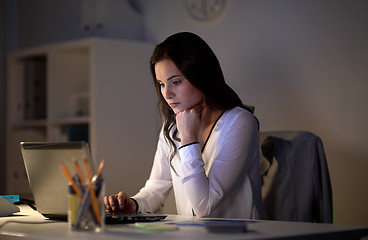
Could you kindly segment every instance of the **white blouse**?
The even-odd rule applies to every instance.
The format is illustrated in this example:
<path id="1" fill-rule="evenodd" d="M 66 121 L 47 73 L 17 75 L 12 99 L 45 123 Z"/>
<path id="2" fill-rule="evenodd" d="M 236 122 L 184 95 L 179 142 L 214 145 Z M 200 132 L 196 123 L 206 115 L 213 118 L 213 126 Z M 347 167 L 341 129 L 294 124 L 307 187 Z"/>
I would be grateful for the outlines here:
<path id="1" fill-rule="evenodd" d="M 223 113 L 213 128 L 202 153 L 199 144 L 193 144 L 181 147 L 180 142 L 175 141 L 178 151 L 172 161 L 174 171 L 169 165 L 170 147 L 161 130 L 150 177 L 143 188 L 133 198 L 139 203 L 139 212 L 157 212 L 163 204 L 171 188 L 173 187 L 178 215 L 196 215 L 200 217 L 214 217 L 260 219 L 265 218 L 264 210 L 261 197 L 261 180 L 259 168 L 259 140 L 257 123 L 253 115 L 248 111 L 239 107 L 236 107 Z"/>

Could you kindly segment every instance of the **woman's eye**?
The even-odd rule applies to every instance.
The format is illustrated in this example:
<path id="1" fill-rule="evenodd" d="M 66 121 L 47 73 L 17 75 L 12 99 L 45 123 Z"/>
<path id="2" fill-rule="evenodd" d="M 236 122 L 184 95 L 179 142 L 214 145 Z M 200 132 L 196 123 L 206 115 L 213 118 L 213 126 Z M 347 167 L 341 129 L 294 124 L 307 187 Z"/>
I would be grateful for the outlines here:
<path id="1" fill-rule="evenodd" d="M 177 81 L 173 81 L 173 85 L 179 85 L 181 82 L 181 80 L 175 80 Z"/>

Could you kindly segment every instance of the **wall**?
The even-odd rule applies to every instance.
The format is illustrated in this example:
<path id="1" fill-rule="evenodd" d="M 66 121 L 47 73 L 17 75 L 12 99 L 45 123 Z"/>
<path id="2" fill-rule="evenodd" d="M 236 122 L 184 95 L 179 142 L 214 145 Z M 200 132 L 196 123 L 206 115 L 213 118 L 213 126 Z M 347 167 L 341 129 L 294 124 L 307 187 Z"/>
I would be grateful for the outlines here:
<path id="1" fill-rule="evenodd" d="M 46 0 L 19 0 L 19 45 L 22 47 L 92 35 L 139 40 L 143 39 L 156 43 L 173 33 L 180 31 L 192 31 L 201 35 L 213 48 L 220 60 L 228 83 L 236 90 L 245 102 L 256 106 L 256 113 L 261 122 L 261 130 L 308 130 L 317 134 L 323 139 L 333 186 L 335 223 L 368 225 L 368 194 L 364 186 L 368 179 L 365 171 L 368 167 L 368 150 L 366 146 L 364 125 L 368 122 L 368 97 L 366 93 L 368 86 L 368 49 L 367 45 L 368 35 L 368 2 L 362 0 L 344 1 L 320 0 L 297 1 L 287 0 L 273 1 L 229 0 L 222 15 L 213 22 L 199 23 L 189 17 L 181 0 L 138 0 L 133 2 L 142 6 L 143 16 L 129 8 L 128 1 L 106 0 L 96 2 L 105 4 L 98 16 L 102 15 L 108 23 L 103 33 L 95 24 L 99 17 L 90 17 L 91 12 L 86 10 L 85 2 L 68 0 L 58 4 L 50 3 Z M 91 32 L 84 30 L 85 22 L 91 22 Z"/>
<path id="2" fill-rule="evenodd" d="M 141 40 L 143 37 L 143 19 L 140 13 L 131 6 L 128 1 L 114 0 L 64 0 L 60 2 L 41 0 L 18 0 L 19 27 L 18 31 L 19 37 L 19 47 L 21 48 L 39 45 L 43 44 L 93 36 L 125 39 L 126 40 Z"/>
<path id="3" fill-rule="evenodd" d="M 306 130 L 314 132 L 322 138 L 328 160 L 333 188 L 334 206 L 334 219 L 336 223 L 357 224 L 368 224 L 368 193 L 364 186 L 368 181 L 366 170 L 368 166 L 368 149 L 366 145 L 366 131 L 364 127 L 368 121 L 368 96 L 366 92 L 368 88 L 368 45 L 368 1 L 250 1 L 236 0 L 228 1 L 225 11 L 219 18 L 211 22 L 201 23 L 191 19 L 185 10 L 181 1 L 157 0 L 155 1 L 143 1 L 146 20 L 147 36 L 151 41 L 161 41 L 170 34 L 180 31 L 192 31 L 198 33 L 211 45 L 222 64 L 224 73 L 228 82 L 239 94 L 244 101 L 256 107 L 256 113 L 260 120 L 262 131 L 275 130 Z"/>

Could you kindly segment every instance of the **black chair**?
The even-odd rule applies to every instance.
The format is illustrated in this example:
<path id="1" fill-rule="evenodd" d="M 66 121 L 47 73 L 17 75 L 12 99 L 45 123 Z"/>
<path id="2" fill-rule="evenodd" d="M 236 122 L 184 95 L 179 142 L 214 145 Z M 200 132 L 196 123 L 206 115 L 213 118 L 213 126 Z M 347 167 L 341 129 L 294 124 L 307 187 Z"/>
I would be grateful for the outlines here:
<path id="1" fill-rule="evenodd" d="M 304 131 L 276 131 L 274 132 L 260 132 L 260 139 L 261 156 L 260 165 L 263 183 L 262 188 L 262 196 L 267 215 L 270 220 L 293 221 L 327 223 L 333 223 L 332 189 L 327 162 L 322 142 L 320 138 L 312 133 Z"/>

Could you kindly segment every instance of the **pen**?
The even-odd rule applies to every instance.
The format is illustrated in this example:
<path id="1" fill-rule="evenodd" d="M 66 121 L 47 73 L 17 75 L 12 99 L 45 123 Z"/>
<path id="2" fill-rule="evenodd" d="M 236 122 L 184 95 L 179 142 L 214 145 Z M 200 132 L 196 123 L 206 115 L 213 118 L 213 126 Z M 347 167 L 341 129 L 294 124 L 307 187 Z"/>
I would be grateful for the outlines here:
<path id="1" fill-rule="evenodd" d="M 102 175 L 95 175 L 93 178 L 92 183 L 93 181 L 93 185 L 95 189 L 96 195 L 97 197 L 100 193 L 102 188 L 103 182 L 103 180 Z"/>
<path id="2" fill-rule="evenodd" d="M 92 180 L 90 171 L 87 160 L 85 157 L 83 160 L 86 173 L 88 179 L 88 183 L 90 191 L 92 206 L 96 219 L 99 224 L 101 223 L 101 220 L 98 208 L 98 205 L 96 197 L 95 190 L 92 184 Z"/>
<path id="3" fill-rule="evenodd" d="M 82 221 L 82 219 L 84 219 L 86 215 L 87 214 L 91 214 L 91 212 L 87 212 L 90 206 L 90 202 L 91 198 L 88 196 L 90 196 L 90 192 L 89 188 L 87 188 L 83 195 L 83 198 L 81 202 L 80 203 L 77 214 L 76 221 L 75 220 L 76 225 L 79 225 Z M 98 220 L 96 219 L 95 219 L 96 221 Z"/>
<path id="4" fill-rule="evenodd" d="M 82 172 L 77 161 L 77 160 L 74 159 L 73 162 L 75 166 L 76 171 L 78 175 L 79 179 L 82 184 L 83 188 L 85 188 L 85 180 Z"/>
<path id="5" fill-rule="evenodd" d="M 83 195 L 85 191 L 83 184 L 82 184 L 78 175 L 79 174 L 77 174 L 73 176 L 73 180 L 75 181 L 76 185 L 79 189 L 81 193 L 81 195 Z"/>
<path id="6" fill-rule="evenodd" d="M 76 225 L 80 224 L 82 219 L 84 219 L 86 215 L 87 214 L 91 214 L 91 212 L 87 211 L 88 209 L 89 211 L 90 207 L 93 212 L 92 206 L 90 204 L 91 202 L 90 191 L 88 187 L 84 192 L 83 197 L 83 199 L 80 204 L 79 207 L 76 219 Z M 97 196 L 99 195 L 102 187 L 103 182 L 102 175 L 95 175 L 92 181 L 94 189 Z M 97 220 L 95 216 L 93 216 L 95 222 L 97 223 Z"/>

